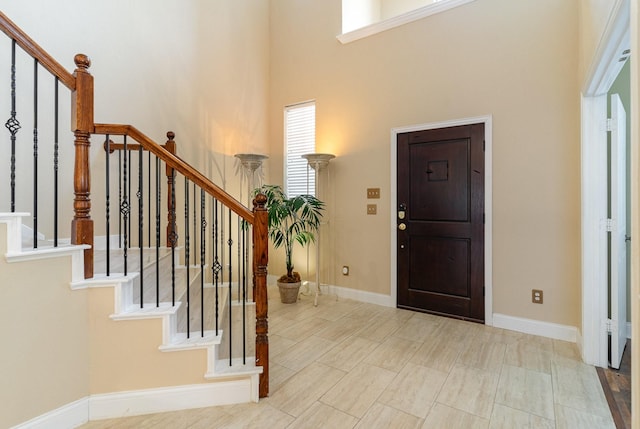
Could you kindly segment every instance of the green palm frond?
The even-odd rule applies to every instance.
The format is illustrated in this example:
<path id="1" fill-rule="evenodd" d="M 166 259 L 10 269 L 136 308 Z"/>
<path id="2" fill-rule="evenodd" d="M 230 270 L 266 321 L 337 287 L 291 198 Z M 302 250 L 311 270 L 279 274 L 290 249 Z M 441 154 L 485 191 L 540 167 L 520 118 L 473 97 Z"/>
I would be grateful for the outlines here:
<path id="1" fill-rule="evenodd" d="M 287 198 L 282 188 L 277 185 L 264 185 L 254 191 L 254 195 L 261 193 L 267 197 L 266 207 L 268 215 L 269 235 L 275 248 L 285 247 L 287 270 L 289 276 L 293 272 L 292 258 L 293 244 L 296 242 L 303 246 L 315 242 L 315 234 L 319 229 L 324 208 L 324 203 L 311 195 L 303 195 Z"/>

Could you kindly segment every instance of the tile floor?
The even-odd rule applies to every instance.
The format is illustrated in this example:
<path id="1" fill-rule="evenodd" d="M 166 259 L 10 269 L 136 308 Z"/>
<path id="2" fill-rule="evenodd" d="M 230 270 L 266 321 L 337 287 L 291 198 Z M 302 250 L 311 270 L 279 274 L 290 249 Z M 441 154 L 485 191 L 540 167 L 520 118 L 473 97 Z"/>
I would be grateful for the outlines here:
<path id="1" fill-rule="evenodd" d="M 200 409 L 90 422 L 83 429 L 132 428 L 368 428 L 444 428 L 448 429 L 503 428 L 615 428 L 610 412 L 594 367 L 582 363 L 575 344 L 435 316 L 323 296 L 318 307 L 313 307 L 311 297 L 303 296 L 297 304 L 284 305 L 279 303 L 276 290 L 270 290 L 270 307 L 271 395 L 258 403 Z"/>

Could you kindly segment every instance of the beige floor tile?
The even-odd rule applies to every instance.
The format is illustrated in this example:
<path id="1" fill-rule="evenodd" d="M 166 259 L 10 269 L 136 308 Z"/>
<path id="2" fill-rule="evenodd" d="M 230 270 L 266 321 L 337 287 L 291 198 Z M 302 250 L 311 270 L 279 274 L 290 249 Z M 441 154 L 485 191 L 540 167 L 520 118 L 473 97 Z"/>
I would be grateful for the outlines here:
<path id="1" fill-rule="evenodd" d="M 271 358 L 274 362 L 278 364 L 294 370 L 299 370 L 305 367 L 333 348 L 337 343 L 315 336 L 311 336 L 295 344 L 286 350 L 276 355 Z"/>
<path id="2" fill-rule="evenodd" d="M 556 405 L 556 429 L 573 429 L 578 428 L 601 429 L 615 429 L 615 424 L 610 416 L 606 416 L 594 415 L 587 412 L 578 410 L 560 405 Z"/>
<path id="3" fill-rule="evenodd" d="M 321 402 L 348 413 L 360 419 L 395 377 L 397 373 L 371 365 L 363 364 L 356 367 L 343 378 L 321 398 Z"/>
<path id="4" fill-rule="evenodd" d="M 472 334 L 476 339 L 489 342 L 499 343 L 507 345 L 513 344 L 522 339 L 524 334 L 514 331 L 483 325 L 479 325 Z"/>
<path id="5" fill-rule="evenodd" d="M 273 357 L 282 352 L 286 350 L 298 342 L 276 334 L 272 334 L 268 336 L 269 342 L 269 346 L 271 357 Z"/>
<path id="6" fill-rule="evenodd" d="M 499 404 L 495 404 L 491 418 L 489 429 L 555 429 L 555 425 L 554 420 L 550 420 L 518 410 L 504 406 Z"/>
<path id="7" fill-rule="evenodd" d="M 364 361 L 366 363 L 397 372 L 400 372 L 402 369 L 420 347 L 420 343 L 396 337 L 397 336 L 391 336 L 370 354 Z"/>
<path id="8" fill-rule="evenodd" d="M 468 336 L 472 333 L 476 332 L 483 326 L 477 323 L 460 320 L 449 318 L 442 318 L 438 332 L 445 335 L 458 338 L 462 341 Z M 419 317 L 418 315 L 413 317 Z"/>
<path id="9" fill-rule="evenodd" d="M 321 330 L 315 333 L 317 336 L 339 343 L 345 340 L 361 329 L 365 327 L 367 321 L 360 319 L 347 317 L 343 317 L 335 321 L 330 322 Z"/>
<path id="10" fill-rule="evenodd" d="M 408 363 L 385 390 L 377 401 L 417 417 L 424 419 L 429 411 L 447 377 L 447 373 L 442 372 L 425 367 Z"/>
<path id="11" fill-rule="evenodd" d="M 317 317 L 323 318 L 329 321 L 335 321 L 343 317 L 347 316 L 362 304 L 356 301 L 339 299 L 335 301 L 335 296 L 328 296 L 327 299 L 332 300 L 329 304 L 325 305 L 321 301 L 317 308 L 320 309 Z"/>
<path id="12" fill-rule="evenodd" d="M 354 336 L 339 344 L 332 349 L 317 360 L 319 362 L 347 372 L 351 370 L 374 351 L 374 350 L 381 345 L 377 342 Z"/>
<path id="13" fill-rule="evenodd" d="M 299 341 L 311 335 L 316 334 L 324 329 L 329 323 L 327 320 L 317 317 L 311 317 L 298 321 L 294 321 L 291 325 L 282 328 L 278 331 L 278 335 L 295 341 Z"/>
<path id="14" fill-rule="evenodd" d="M 494 372 L 500 372 L 503 364 L 506 350 L 506 345 L 502 343 L 478 340 L 474 340 L 459 354 L 457 363 L 467 366 L 480 369 L 485 369 Z"/>
<path id="15" fill-rule="evenodd" d="M 551 380 L 551 376 L 548 374 L 517 367 L 506 365 L 503 368 L 498 386 L 495 402 L 509 407 L 546 418 L 552 420 L 554 419 L 554 402 Z"/>
<path id="16" fill-rule="evenodd" d="M 439 331 L 436 335 L 429 337 L 411 359 L 412 363 L 428 367 L 445 372 L 449 372 L 454 365 L 459 355 L 464 348 L 468 346 L 466 342 L 460 337 L 453 334 L 449 334 Z"/>
<path id="17" fill-rule="evenodd" d="M 554 389 L 554 403 L 578 410 L 605 417 L 610 417 L 610 412 L 601 385 L 594 367 L 583 363 L 564 358 L 555 358 L 552 363 L 552 378 Z"/>
<path id="18" fill-rule="evenodd" d="M 484 418 L 488 420 L 490 418 L 495 398 L 499 375 L 490 371 L 482 370 L 456 365 L 451 371 L 437 398 L 437 402 Z"/>
<path id="19" fill-rule="evenodd" d="M 398 319 L 380 318 L 373 318 L 375 319 L 368 320 L 366 325 L 355 334 L 356 336 L 367 339 L 379 342 L 383 342 L 385 340 L 402 326 L 404 322 Z"/>
<path id="20" fill-rule="evenodd" d="M 411 318 L 395 331 L 394 336 L 400 338 L 416 342 L 424 342 L 432 337 L 433 335 L 440 327 L 438 323 L 428 320 L 420 318 Z"/>
<path id="21" fill-rule="evenodd" d="M 415 312 L 403 309 L 399 309 L 394 307 L 380 307 L 378 311 L 378 316 L 382 318 L 393 319 L 403 321 L 407 321 L 412 318 Z"/>
<path id="22" fill-rule="evenodd" d="M 381 311 L 384 307 L 379 306 L 374 304 L 366 303 L 362 303 L 362 304 L 348 313 L 349 317 L 357 318 L 366 320 L 370 321 L 382 318 Z"/>
<path id="23" fill-rule="evenodd" d="M 574 343 L 558 340 L 553 340 L 553 351 L 555 356 L 560 356 L 569 359 L 580 361 L 582 360 L 579 350 L 576 344 Z"/>
<path id="24" fill-rule="evenodd" d="M 267 399 L 268 404 L 295 417 L 299 416 L 344 377 L 345 372 L 317 363 L 315 363 L 306 367 L 288 380 L 276 391 Z"/>
<path id="25" fill-rule="evenodd" d="M 387 429 L 391 428 L 396 429 L 420 429 L 423 423 L 423 419 L 407 414 L 394 408 L 383 405 L 379 403 L 375 403 L 367 412 L 357 425 L 355 429 Z"/>
<path id="26" fill-rule="evenodd" d="M 334 408 L 316 401 L 310 408 L 295 421 L 292 425 L 288 426 L 288 429 L 324 429 L 328 428 L 337 429 L 349 429 L 354 427 L 357 423 L 358 419 Z M 264 425 L 264 421 L 262 428 L 269 427 Z"/>
<path id="27" fill-rule="evenodd" d="M 550 374 L 551 372 L 551 364 L 552 352 L 538 347 L 535 342 L 519 340 L 515 343 L 508 345 L 506 349 L 504 364 L 529 369 Z"/>
<path id="28" fill-rule="evenodd" d="M 275 363 L 271 360 L 269 368 L 269 390 L 271 395 L 280 388 L 284 382 L 296 374 L 296 371 Z"/>
<path id="29" fill-rule="evenodd" d="M 553 352 L 553 340 L 550 338 L 527 334 L 522 334 L 521 341 L 531 346 L 536 349 L 545 351 L 549 352 Z"/>
<path id="30" fill-rule="evenodd" d="M 485 429 L 489 427 L 489 420 L 465 412 L 460 410 L 436 403 L 428 414 L 422 427 L 422 429 L 433 429 L 437 428 L 450 429 Z"/>
<path id="31" fill-rule="evenodd" d="M 207 429 L 211 428 L 230 429 L 260 429 L 264 428 L 265 421 L 269 423 L 269 429 L 283 429 L 289 426 L 295 419 L 295 418 L 263 402 L 262 404 L 245 404 L 235 407 L 232 415 L 228 417 L 219 419 L 207 418 L 203 418 L 199 422 L 186 426 L 190 429 Z"/>

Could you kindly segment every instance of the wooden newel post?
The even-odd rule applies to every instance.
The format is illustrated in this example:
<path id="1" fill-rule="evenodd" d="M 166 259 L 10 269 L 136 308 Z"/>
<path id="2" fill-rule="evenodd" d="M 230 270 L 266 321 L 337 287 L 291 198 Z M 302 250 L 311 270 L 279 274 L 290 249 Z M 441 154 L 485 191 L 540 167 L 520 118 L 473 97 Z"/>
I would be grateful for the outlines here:
<path id="1" fill-rule="evenodd" d="M 254 299 L 256 306 L 256 366 L 263 366 L 263 372 L 260 376 L 259 383 L 259 397 L 267 397 L 269 394 L 269 365 L 268 316 L 267 277 L 268 253 L 268 214 L 265 207 L 267 199 L 265 195 L 259 193 L 253 201 L 254 209 L 253 242 Z"/>
<path id="2" fill-rule="evenodd" d="M 72 93 L 71 129 L 75 134 L 74 193 L 74 217 L 72 221 L 71 244 L 87 244 L 92 247 L 84 251 L 84 278 L 93 278 L 93 260 L 94 226 L 91 218 L 90 181 L 90 165 L 89 161 L 90 137 L 94 130 L 94 88 L 93 77 L 88 71 L 90 64 L 89 58 L 83 54 L 78 54 L 73 58 L 77 68 L 74 73 L 76 85 L 75 89 Z"/>
<path id="3" fill-rule="evenodd" d="M 166 168 L 167 182 L 168 186 L 167 201 L 168 212 L 167 217 L 167 226 L 166 235 L 167 247 L 175 247 L 177 244 L 177 235 L 175 203 L 174 188 L 174 170 L 167 165 Z M 166 135 L 167 137 L 167 141 L 164 146 L 166 150 L 175 155 L 176 153 L 175 133 L 169 130 Z"/>

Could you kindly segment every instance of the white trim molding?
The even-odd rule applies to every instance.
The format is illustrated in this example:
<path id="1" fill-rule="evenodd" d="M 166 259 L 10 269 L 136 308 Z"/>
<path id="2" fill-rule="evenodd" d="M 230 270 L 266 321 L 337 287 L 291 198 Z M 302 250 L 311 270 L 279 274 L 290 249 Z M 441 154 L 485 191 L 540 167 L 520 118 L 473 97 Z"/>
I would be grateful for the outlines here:
<path id="1" fill-rule="evenodd" d="M 89 420 L 95 420 L 182 410 L 240 403 L 255 402 L 251 390 L 252 384 L 250 379 L 239 380 L 221 381 L 215 383 L 191 385 L 104 394 L 94 395 L 89 396 Z"/>
<path id="2" fill-rule="evenodd" d="M 417 20 L 461 6 L 476 0 L 447 0 L 430 4 L 394 17 L 393 17 L 338 35 L 337 38 L 342 44 L 345 44 L 383 32 Z"/>
<path id="3" fill-rule="evenodd" d="M 493 316 L 494 327 L 545 337 L 560 340 L 577 343 L 578 339 L 578 331 L 576 327 L 541 321 L 517 317 L 496 313 Z"/>
<path id="4" fill-rule="evenodd" d="M 492 115 L 481 116 L 438 122 L 394 128 L 391 130 L 390 147 L 390 169 L 391 173 L 390 182 L 391 195 L 390 202 L 390 213 L 395 213 L 397 209 L 397 135 L 401 133 L 481 123 L 484 123 L 485 141 L 485 213 L 486 217 L 485 224 L 484 280 L 485 288 L 485 325 L 493 326 L 493 305 L 492 282 L 493 278 L 492 237 L 493 232 L 492 213 L 492 140 L 493 133 L 492 126 Z M 390 232 L 391 240 L 390 289 L 391 306 L 397 306 L 397 245 L 396 222 L 395 216 L 391 216 Z"/>
<path id="5" fill-rule="evenodd" d="M 13 427 L 13 429 L 59 429 L 74 428 L 79 426 L 88 422 L 89 410 L 88 398 L 84 398 L 70 403 Z"/>

